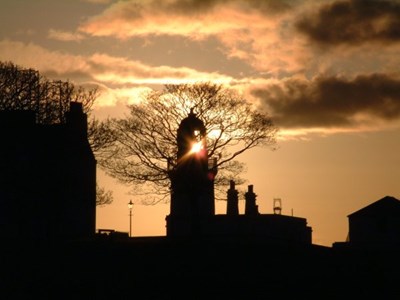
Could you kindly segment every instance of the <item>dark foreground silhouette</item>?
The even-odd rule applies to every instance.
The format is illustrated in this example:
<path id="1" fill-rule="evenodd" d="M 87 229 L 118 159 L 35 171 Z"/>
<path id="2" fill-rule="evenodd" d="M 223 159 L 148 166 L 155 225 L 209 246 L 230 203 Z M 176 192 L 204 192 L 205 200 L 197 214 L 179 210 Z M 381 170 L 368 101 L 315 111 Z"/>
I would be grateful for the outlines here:
<path id="1" fill-rule="evenodd" d="M 272 297 L 285 297 L 327 299 L 350 299 L 348 297 L 390 299 L 400 295 L 398 249 L 337 249 L 312 245 L 308 246 L 275 242 L 246 239 L 169 239 L 165 237 L 127 238 L 118 239 L 100 236 L 90 241 L 81 241 L 46 244 L 6 244 L 2 247 L 1 264 L 1 299 L 200 299 L 272 299 Z"/>
<path id="2" fill-rule="evenodd" d="M 279 209 L 272 215 L 259 214 L 252 185 L 245 195 L 246 207 L 244 215 L 239 215 L 237 207 L 237 192 L 232 181 L 227 197 L 227 215 L 215 215 L 213 179 L 217 171 L 214 164 L 210 165 L 206 153 L 193 154 L 189 159 L 185 156 L 193 139 L 205 132 L 202 122 L 192 114 L 182 121 L 178 136 L 178 165 L 171 172 L 172 193 L 170 214 L 166 218 L 167 235 L 163 237 L 130 238 L 121 234 L 95 234 L 95 218 L 96 162 L 89 146 L 86 134 L 86 117 L 80 104 L 73 104 L 66 123 L 48 127 L 37 127 L 31 114 L 27 123 L 16 122 L 14 116 L 0 119 L 3 123 L 3 141 L 7 137 L 9 147 L 1 148 L 0 226 L 2 238 L 0 250 L 0 299 L 265 299 L 282 298 L 311 299 L 399 299 L 400 201 L 392 197 L 386 197 L 349 216 L 349 241 L 335 244 L 332 248 L 312 244 L 312 230 L 304 218 L 282 215 Z"/>

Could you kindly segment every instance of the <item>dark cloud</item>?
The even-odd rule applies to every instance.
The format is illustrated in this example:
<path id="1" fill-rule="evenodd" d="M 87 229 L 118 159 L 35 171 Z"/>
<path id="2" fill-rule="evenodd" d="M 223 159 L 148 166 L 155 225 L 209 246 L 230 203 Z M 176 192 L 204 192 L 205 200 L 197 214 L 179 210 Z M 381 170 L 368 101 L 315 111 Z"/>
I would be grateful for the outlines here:
<path id="1" fill-rule="evenodd" d="M 184 14 L 189 13 L 201 13 L 212 9 L 218 4 L 224 0 L 203 0 L 205 1 L 199 0 L 176 0 L 178 1 L 167 2 L 157 1 L 153 2 L 160 7 L 171 11 L 180 13 Z"/>
<path id="2" fill-rule="evenodd" d="M 274 118 L 277 125 L 285 128 L 304 127 L 352 127 L 358 125 L 357 115 L 363 114 L 371 118 L 388 121 L 400 119 L 400 78 L 391 77 L 383 74 L 374 74 L 372 75 L 359 76 L 352 80 L 335 77 L 320 77 L 310 81 L 291 79 L 279 85 L 274 85 L 261 89 L 253 90 L 253 94 L 259 98 Z"/>
<path id="3" fill-rule="evenodd" d="M 287 0 L 219 0 L 177 0 L 173 1 L 154 1 L 152 4 L 159 9 L 162 10 L 180 14 L 195 14 L 204 13 L 213 9 L 220 5 L 230 4 L 234 3 L 239 4 L 243 7 L 247 6 L 265 13 L 275 13 L 285 11 L 291 7 L 293 1 Z"/>
<path id="4" fill-rule="evenodd" d="M 368 42 L 387 43 L 394 43 L 400 42 L 400 2 L 387 0 L 351 0 L 347 1 L 338 1 L 321 7 L 316 13 L 303 16 L 297 21 L 296 26 L 298 30 L 310 38 L 310 40 L 323 45 L 333 45 L 340 44 L 357 45 Z"/>

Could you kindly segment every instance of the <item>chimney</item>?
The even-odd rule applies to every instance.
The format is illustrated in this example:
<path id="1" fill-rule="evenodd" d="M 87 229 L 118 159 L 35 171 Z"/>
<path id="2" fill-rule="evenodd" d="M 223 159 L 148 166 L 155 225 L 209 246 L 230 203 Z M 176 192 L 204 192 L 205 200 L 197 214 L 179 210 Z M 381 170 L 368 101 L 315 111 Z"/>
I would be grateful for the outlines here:
<path id="1" fill-rule="evenodd" d="M 76 102 L 71 102 L 70 105 L 70 109 L 66 114 L 66 123 L 68 128 L 72 131 L 74 136 L 77 136 L 85 138 L 87 137 L 87 115 L 83 111 L 82 103 Z"/>
<path id="2" fill-rule="evenodd" d="M 255 215 L 259 214 L 258 210 L 258 206 L 256 204 L 256 195 L 253 191 L 253 185 L 249 185 L 248 187 L 248 191 L 245 194 L 245 215 Z"/>
<path id="3" fill-rule="evenodd" d="M 238 202 L 238 192 L 235 188 L 235 183 L 232 179 L 230 182 L 230 187 L 227 192 L 227 215 L 239 215 Z"/>

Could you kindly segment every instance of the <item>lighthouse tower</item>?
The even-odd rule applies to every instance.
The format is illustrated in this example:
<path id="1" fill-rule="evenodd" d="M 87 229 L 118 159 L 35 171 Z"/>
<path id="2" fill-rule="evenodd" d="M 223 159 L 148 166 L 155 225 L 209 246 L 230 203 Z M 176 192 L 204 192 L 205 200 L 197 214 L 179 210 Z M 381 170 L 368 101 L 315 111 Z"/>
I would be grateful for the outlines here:
<path id="1" fill-rule="evenodd" d="M 206 141 L 206 129 L 203 122 L 191 111 L 186 118 L 182 120 L 177 132 L 177 164 L 170 172 L 171 188 L 170 215 L 166 216 L 167 226 L 167 236 L 194 236 L 202 234 L 206 224 L 215 215 L 214 196 L 214 179 L 217 172 L 215 161 L 208 159 L 208 155 Z"/>

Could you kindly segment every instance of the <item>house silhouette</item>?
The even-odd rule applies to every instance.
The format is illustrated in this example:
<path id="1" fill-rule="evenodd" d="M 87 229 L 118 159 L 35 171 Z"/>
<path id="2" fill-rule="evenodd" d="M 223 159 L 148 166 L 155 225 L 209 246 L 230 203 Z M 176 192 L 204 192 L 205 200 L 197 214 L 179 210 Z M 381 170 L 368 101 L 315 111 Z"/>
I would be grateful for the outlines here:
<path id="1" fill-rule="evenodd" d="M 334 243 L 333 247 L 351 247 L 364 248 L 379 247 L 381 248 L 400 247 L 400 200 L 397 199 L 391 196 L 386 196 L 348 215 L 348 221 L 349 229 L 347 241 Z"/>
<path id="2" fill-rule="evenodd" d="M 0 234 L 5 239 L 45 241 L 88 238 L 95 236 L 96 182 L 96 162 L 87 138 L 87 115 L 83 112 L 81 103 L 71 102 L 69 111 L 65 115 L 66 123 L 44 125 L 36 123 L 36 112 L 28 110 L 6 110 L 0 111 L 0 135 L 2 139 L 2 147 L 0 147 Z"/>

